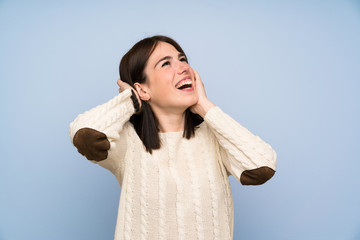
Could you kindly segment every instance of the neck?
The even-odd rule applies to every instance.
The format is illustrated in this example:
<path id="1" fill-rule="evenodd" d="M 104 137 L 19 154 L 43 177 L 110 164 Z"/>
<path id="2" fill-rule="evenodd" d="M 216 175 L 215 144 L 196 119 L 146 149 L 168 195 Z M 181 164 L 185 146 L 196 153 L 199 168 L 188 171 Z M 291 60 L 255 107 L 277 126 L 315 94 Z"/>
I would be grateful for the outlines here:
<path id="1" fill-rule="evenodd" d="M 184 130 L 185 118 L 185 111 L 177 111 L 171 110 L 173 111 L 167 111 L 153 107 L 153 111 L 157 118 L 159 123 L 159 128 L 160 132 L 179 132 Z"/>

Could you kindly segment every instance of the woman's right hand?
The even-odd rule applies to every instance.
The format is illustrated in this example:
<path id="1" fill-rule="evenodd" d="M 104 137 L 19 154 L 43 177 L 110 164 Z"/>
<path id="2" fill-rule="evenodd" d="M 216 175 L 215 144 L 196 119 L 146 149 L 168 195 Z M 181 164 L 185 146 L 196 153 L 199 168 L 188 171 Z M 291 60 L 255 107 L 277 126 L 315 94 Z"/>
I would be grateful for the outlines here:
<path id="1" fill-rule="evenodd" d="M 141 101 L 138 94 L 136 90 L 127 83 L 123 81 L 120 78 L 119 80 L 118 78 L 117 83 L 119 87 L 119 93 L 120 93 L 126 90 L 127 89 L 133 90 L 132 91 L 135 96 L 136 96 L 139 106 L 139 110 L 138 112 L 142 111 L 141 110 Z"/>
<path id="2" fill-rule="evenodd" d="M 119 80 L 118 78 L 117 83 L 119 87 L 119 93 L 123 92 L 124 90 L 129 89 L 135 90 L 134 88 L 129 85 L 129 84 L 125 82 L 120 79 Z"/>

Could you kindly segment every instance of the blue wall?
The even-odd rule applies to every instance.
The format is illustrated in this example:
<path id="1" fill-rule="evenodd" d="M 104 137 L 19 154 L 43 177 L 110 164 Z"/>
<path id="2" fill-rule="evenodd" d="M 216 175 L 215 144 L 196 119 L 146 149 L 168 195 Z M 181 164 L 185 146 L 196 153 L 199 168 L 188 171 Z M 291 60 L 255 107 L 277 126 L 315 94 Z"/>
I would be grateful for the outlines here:
<path id="1" fill-rule="evenodd" d="M 124 53 L 138 40 L 156 34 L 168 35 L 177 40 L 188 54 L 191 65 L 198 70 L 205 84 L 209 98 L 250 130 L 271 144 L 278 153 L 278 168 L 275 177 L 263 186 L 243 187 L 231 177 L 235 210 L 235 226 L 234 239 L 252 240 L 273 239 L 360 239 L 360 193 L 359 162 L 360 82 L 360 1 L 230 1 L 226 2 L 214 1 L 164 1 L 127 3 L 120 1 L 41 1 L 0 0 L 0 144 L 0 239 L 8 240 L 37 239 L 113 239 L 120 189 L 111 173 L 89 162 L 79 154 L 71 144 L 68 134 L 69 123 L 80 113 L 108 100 L 117 93 L 118 64 Z"/>

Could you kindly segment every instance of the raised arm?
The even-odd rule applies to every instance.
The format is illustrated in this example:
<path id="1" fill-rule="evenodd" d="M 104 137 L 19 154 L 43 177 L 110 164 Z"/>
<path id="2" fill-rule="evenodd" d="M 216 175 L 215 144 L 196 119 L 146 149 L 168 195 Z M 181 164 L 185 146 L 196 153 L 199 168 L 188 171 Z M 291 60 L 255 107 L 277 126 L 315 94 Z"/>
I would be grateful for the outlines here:
<path id="1" fill-rule="evenodd" d="M 113 159 L 120 159 L 126 149 L 126 141 L 122 141 L 124 136 L 123 130 L 131 116 L 135 113 L 136 105 L 137 102 L 135 94 L 131 89 L 124 89 L 121 93 L 109 101 L 90 110 L 80 115 L 71 123 L 69 132 L 71 141 L 81 154 L 85 156 L 89 160 L 96 162 L 103 166 L 111 171 L 118 168 L 120 163 Z"/>
<path id="2" fill-rule="evenodd" d="M 228 115 L 224 113 L 219 107 L 212 107 L 207 113 L 204 119 L 207 124 L 214 134 L 219 143 L 221 159 L 227 170 L 239 181 L 244 185 L 257 185 L 265 183 L 268 180 L 274 175 L 276 167 L 276 154 L 269 144 L 265 143 L 262 139 L 252 133 L 242 126 Z"/>
<path id="3" fill-rule="evenodd" d="M 198 73 L 194 70 L 196 78 L 196 87 L 199 98 L 198 103 L 191 108 L 192 111 L 202 116 L 213 133 L 219 144 L 219 149 L 222 163 L 224 164 L 228 172 L 232 174 L 236 179 L 244 185 L 257 185 L 265 183 L 268 180 L 274 175 L 276 167 L 276 154 L 269 144 L 266 143 L 261 139 L 253 134 L 229 116 L 223 112 L 211 102 L 207 99 L 204 86 Z"/>

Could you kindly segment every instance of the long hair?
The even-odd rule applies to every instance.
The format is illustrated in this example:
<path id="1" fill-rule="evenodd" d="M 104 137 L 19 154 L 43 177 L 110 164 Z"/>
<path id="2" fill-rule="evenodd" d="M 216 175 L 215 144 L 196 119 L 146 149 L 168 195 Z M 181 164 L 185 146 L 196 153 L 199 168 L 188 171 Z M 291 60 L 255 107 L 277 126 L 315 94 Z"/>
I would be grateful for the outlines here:
<path id="1" fill-rule="evenodd" d="M 181 53 L 185 53 L 177 42 L 170 38 L 165 36 L 158 35 L 152 37 L 146 38 L 136 43 L 122 58 L 119 66 L 120 78 L 122 81 L 126 82 L 133 87 L 135 82 L 142 83 L 146 82 L 146 77 L 144 70 L 147 64 L 147 61 L 159 42 L 165 42 L 170 44 L 175 47 L 176 50 Z M 145 101 L 141 100 L 141 112 L 131 116 L 130 121 L 133 125 L 139 137 L 142 141 L 147 151 L 151 154 L 153 149 L 159 149 L 161 145 L 159 134 L 159 124 L 157 119 L 149 104 Z M 193 113 L 188 109 L 185 110 L 185 124 L 183 133 L 183 137 L 190 139 L 195 133 L 195 128 L 204 120 L 198 115 Z"/>

